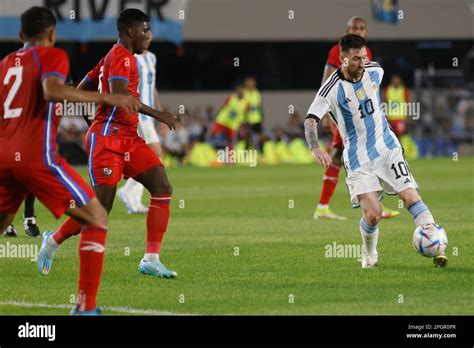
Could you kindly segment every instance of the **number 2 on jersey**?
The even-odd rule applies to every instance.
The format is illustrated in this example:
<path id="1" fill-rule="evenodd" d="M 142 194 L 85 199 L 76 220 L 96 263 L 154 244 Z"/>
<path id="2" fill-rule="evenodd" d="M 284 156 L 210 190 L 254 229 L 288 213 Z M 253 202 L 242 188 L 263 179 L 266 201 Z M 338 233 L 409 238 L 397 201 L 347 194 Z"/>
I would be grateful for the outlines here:
<path id="1" fill-rule="evenodd" d="M 20 116 L 23 108 L 14 108 L 10 109 L 10 106 L 15 96 L 19 89 L 20 85 L 22 81 L 22 74 L 23 66 L 18 66 L 14 67 L 10 67 L 4 79 L 3 84 L 6 85 L 10 82 L 11 77 L 15 76 L 15 80 L 5 100 L 4 105 L 4 112 L 3 119 L 12 118 L 16 118 Z"/>

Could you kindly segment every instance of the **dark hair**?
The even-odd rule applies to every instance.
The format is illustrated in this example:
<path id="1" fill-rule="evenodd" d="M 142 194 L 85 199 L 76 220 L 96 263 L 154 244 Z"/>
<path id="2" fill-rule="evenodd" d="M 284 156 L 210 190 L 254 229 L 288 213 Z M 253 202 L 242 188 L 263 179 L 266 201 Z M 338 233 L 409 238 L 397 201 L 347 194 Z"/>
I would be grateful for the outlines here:
<path id="1" fill-rule="evenodd" d="M 21 22 L 21 30 L 27 38 L 35 38 L 40 37 L 45 34 L 47 29 L 56 25 L 56 20 L 52 12 L 48 9 L 46 7 L 34 6 L 22 13 L 20 18 Z"/>
<path id="2" fill-rule="evenodd" d="M 354 34 L 348 34 L 344 36 L 339 40 L 340 50 L 342 52 L 347 52 L 351 49 L 361 49 L 361 48 L 366 46 L 367 42 L 364 38 L 358 35 Z"/>
<path id="3" fill-rule="evenodd" d="M 137 22 L 149 22 L 149 16 L 140 10 L 131 8 L 133 9 L 125 9 L 121 12 L 117 21 L 117 29 L 120 34 L 125 32 Z"/>

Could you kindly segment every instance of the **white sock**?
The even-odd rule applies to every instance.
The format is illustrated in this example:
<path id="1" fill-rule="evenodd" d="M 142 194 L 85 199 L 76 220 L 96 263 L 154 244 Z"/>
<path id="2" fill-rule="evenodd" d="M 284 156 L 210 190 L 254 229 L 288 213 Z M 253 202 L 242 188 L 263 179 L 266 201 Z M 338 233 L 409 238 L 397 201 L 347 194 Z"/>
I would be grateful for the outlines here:
<path id="1" fill-rule="evenodd" d="M 430 223 L 434 223 L 434 219 L 428 207 L 426 206 L 422 200 L 419 200 L 411 205 L 408 209 L 410 213 L 411 213 L 417 227 L 424 224 Z"/>
<path id="2" fill-rule="evenodd" d="M 47 240 L 46 242 L 45 249 L 44 248 L 45 252 L 47 258 L 52 258 L 55 254 L 59 247 L 59 244 L 56 242 L 52 236 L 50 236 Z"/>
<path id="3" fill-rule="evenodd" d="M 145 253 L 145 254 L 143 259 L 147 262 L 159 262 L 159 254 L 155 253 Z"/>
<path id="4" fill-rule="evenodd" d="M 327 204 L 318 204 L 318 208 L 324 209 L 329 207 L 329 205 Z"/>
<path id="5" fill-rule="evenodd" d="M 363 248 L 367 255 L 372 256 L 378 255 L 377 254 L 378 232 L 378 225 L 374 227 L 367 224 L 363 217 L 362 217 L 360 221 L 360 230 L 363 242 Z"/>

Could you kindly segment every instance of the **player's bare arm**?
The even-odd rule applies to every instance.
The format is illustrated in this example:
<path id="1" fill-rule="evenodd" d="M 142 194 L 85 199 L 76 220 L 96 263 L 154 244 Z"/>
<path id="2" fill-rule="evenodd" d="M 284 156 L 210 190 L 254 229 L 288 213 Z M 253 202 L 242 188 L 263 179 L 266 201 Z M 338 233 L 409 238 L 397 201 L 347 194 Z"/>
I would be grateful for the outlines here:
<path id="1" fill-rule="evenodd" d="M 89 102 L 121 107 L 125 109 L 129 112 L 137 111 L 140 105 L 139 101 L 133 96 L 127 97 L 123 97 L 104 94 L 97 92 L 87 91 L 75 89 L 65 85 L 63 80 L 56 76 L 47 76 L 42 82 L 43 93 L 46 101 L 59 102 L 66 100 L 73 102 Z"/>
<path id="2" fill-rule="evenodd" d="M 313 115 L 309 115 L 306 119 L 304 124 L 305 132 L 305 137 L 307 142 L 316 161 L 320 164 L 326 168 L 331 164 L 331 159 L 328 153 L 320 149 L 318 138 L 317 129 L 317 117 Z"/>
<path id="3" fill-rule="evenodd" d="M 165 124 L 172 130 L 176 128 L 176 122 L 177 118 L 168 112 L 159 111 L 148 106 L 140 102 L 140 106 L 138 110 L 140 113 L 148 115 Z M 132 95 L 128 89 L 128 82 L 123 80 L 114 79 L 109 82 L 109 86 L 111 95 Z"/>

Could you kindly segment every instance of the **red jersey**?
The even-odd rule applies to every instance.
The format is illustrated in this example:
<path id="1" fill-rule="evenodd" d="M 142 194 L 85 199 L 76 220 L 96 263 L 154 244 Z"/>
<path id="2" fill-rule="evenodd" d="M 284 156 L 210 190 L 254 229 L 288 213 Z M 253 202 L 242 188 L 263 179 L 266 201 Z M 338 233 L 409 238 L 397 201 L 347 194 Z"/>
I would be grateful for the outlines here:
<path id="1" fill-rule="evenodd" d="M 332 67 L 338 69 L 341 64 L 339 59 L 340 51 L 340 47 L 338 43 L 337 42 L 330 50 L 326 61 L 326 65 L 328 65 Z M 372 54 L 369 48 L 370 47 L 366 47 L 369 61 L 372 61 Z"/>
<path id="2" fill-rule="evenodd" d="M 54 157 L 56 153 L 56 135 L 60 118 L 55 111 L 55 103 L 45 101 L 41 81 L 50 74 L 65 79 L 69 71 L 69 58 L 63 49 L 39 46 L 27 46 L 6 56 L 0 65 L 0 82 L 3 86 L 0 90 L 0 162 L 1 166 L 7 166 L 16 160 L 27 161 L 33 165 L 40 157 L 48 164 L 54 163 Z"/>
<path id="3" fill-rule="evenodd" d="M 128 82 L 128 91 L 139 99 L 138 87 L 139 81 L 139 73 L 134 55 L 130 51 L 120 44 L 115 44 L 105 57 L 87 74 L 86 79 L 98 85 L 99 92 L 110 94 L 109 82 L 114 79 L 120 79 Z M 138 115 L 138 111 L 128 115 L 124 109 L 116 107 L 108 107 L 102 104 L 98 106 L 91 129 L 94 133 L 106 136 L 110 135 L 124 137 L 137 137 Z"/>

